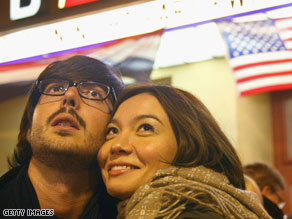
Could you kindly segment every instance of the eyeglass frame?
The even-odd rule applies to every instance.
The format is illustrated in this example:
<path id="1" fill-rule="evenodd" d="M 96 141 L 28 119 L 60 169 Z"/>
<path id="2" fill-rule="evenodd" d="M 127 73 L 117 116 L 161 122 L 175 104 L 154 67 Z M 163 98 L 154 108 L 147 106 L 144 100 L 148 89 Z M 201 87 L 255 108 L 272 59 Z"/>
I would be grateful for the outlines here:
<path id="1" fill-rule="evenodd" d="M 74 82 L 70 80 L 59 79 L 49 78 L 50 79 L 37 80 L 36 83 L 37 88 L 39 93 L 43 95 L 52 96 L 62 96 L 66 94 L 70 87 L 76 87 L 79 95 L 80 97 L 91 100 L 102 101 L 106 100 L 111 93 L 112 95 L 115 103 L 117 100 L 117 96 L 114 88 L 110 86 L 98 82 L 92 81 L 88 81 Z M 82 84 L 83 83 L 91 83 L 103 85 L 109 89 L 108 93 L 105 98 L 101 99 L 97 99 L 86 97 L 82 95 L 79 89 L 80 84 Z M 42 81 L 46 80 L 50 80 L 63 81 L 70 82 L 68 88 L 63 89 L 66 91 L 62 94 L 51 94 L 43 93 L 40 86 Z"/>

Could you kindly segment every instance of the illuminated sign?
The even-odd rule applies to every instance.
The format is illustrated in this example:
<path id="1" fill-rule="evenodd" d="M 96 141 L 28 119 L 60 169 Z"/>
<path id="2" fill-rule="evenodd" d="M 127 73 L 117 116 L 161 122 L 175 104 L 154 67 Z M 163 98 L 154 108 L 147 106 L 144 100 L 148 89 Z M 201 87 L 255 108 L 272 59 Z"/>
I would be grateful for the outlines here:
<path id="1" fill-rule="evenodd" d="M 10 19 L 13 20 L 17 20 L 33 16 L 39 11 L 41 4 L 41 0 L 31 0 L 29 4 L 24 6 L 21 5 L 21 0 L 10 0 Z"/>
<path id="2" fill-rule="evenodd" d="M 33 16 L 37 14 L 41 6 L 42 1 L 40 0 L 31 0 L 27 2 L 28 1 L 22 0 L 10 0 L 10 19 L 13 20 L 17 20 L 22 19 Z M 58 8 L 61 9 L 85 4 L 98 1 L 99 0 L 58 0 Z"/>
<path id="3" fill-rule="evenodd" d="M 58 3 L 58 8 L 61 9 L 70 7 L 74 7 L 75 6 L 84 4 L 97 1 L 99 0 L 59 0 Z"/>
<path id="4" fill-rule="evenodd" d="M 0 36 L 14 29 L 20 28 L 22 29 L 28 26 L 55 20 L 59 20 L 68 17 L 84 14 L 89 12 L 93 12 L 93 10 L 96 14 L 98 10 L 104 10 L 108 8 L 119 6 L 120 7 L 127 4 L 142 1 L 142 2 L 146 0 L 81 0 L 0 0 Z"/>

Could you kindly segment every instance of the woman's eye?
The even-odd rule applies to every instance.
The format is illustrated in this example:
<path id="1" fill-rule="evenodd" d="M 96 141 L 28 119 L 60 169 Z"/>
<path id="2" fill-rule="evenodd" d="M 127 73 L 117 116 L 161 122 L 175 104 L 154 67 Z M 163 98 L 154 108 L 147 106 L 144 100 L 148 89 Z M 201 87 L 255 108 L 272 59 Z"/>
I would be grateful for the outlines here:
<path id="1" fill-rule="evenodd" d="M 113 127 L 111 127 L 107 129 L 107 133 L 105 134 L 109 135 L 113 135 L 118 133 L 118 129 Z"/>
<path id="2" fill-rule="evenodd" d="M 146 132 L 150 131 L 154 131 L 154 127 L 152 125 L 148 124 L 143 124 L 139 127 L 139 131 L 148 131 Z"/>

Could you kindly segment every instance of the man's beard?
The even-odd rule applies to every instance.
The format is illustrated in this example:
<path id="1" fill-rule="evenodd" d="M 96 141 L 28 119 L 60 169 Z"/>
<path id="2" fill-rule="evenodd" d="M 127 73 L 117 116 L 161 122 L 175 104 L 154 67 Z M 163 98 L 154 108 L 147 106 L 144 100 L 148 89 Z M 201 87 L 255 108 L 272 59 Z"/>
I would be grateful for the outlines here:
<path id="1" fill-rule="evenodd" d="M 98 148 L 101 146 L 98 137 L 93 135 L 89 133 L 85 136 L 83 142 L 79 144 L 72 141 L 73 140 L 69 141 L 65 138 L 71 138 L 61 134 L 55 138 L 51 138 L 45 135 L 46 132 L 41 130 L 43 129 L 39 126 L 32 130 L 31 141 L 31 145 L 34 158 L 44 164 L 50 167 L 55 168 L 61 171 L 68 172 L 72 172 L 87 170 L 92 169 L 96 169 L 98 165 L 97 162 L 97 156 Z"/>

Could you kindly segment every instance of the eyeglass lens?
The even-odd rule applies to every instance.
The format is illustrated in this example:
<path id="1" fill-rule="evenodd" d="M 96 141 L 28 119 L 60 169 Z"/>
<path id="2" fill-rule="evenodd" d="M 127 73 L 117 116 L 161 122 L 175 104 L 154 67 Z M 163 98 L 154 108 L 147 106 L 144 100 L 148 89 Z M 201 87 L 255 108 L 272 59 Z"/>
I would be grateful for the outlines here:
<path id="1" fill-rule="evenodd" d="M 79 84 L 79 91 L 82 96 L 91 99 L 100 99 L 98 100 L 104 99 L 106 98 L 109 92 L 109 88 L 106 86 L 100 84 L 85 82 Z"/>
<path id="2" fill-rule="evenodd" d="M 63 95 L 65 93 L 69 86 L 69 82 L 67 81 L 48 80 L 47 80 L 42 80 L 40 84 L 40 91 L 45 94 L 52 95 Z"/>
<path id="3" fill-rule="evenodd" d="M 78 90 L 80 95 L 83 97 L 90 99 L 98 100 L 102 100 L 106 98 L 110 91 L 110 89 L 108 86 L 94 82 L 81 82 L 76 86 Z M 39 88 L 41 93 L 48 95 L 57 96 L 64 95 L 69 88 L 70 84 L 69 81 L 61 80 L 53 80 L 49 79 L 47 80 L 42 80 L 40 83 Z"/>

